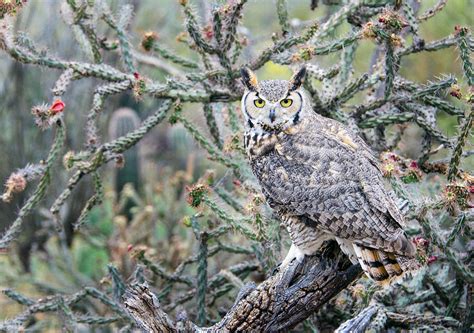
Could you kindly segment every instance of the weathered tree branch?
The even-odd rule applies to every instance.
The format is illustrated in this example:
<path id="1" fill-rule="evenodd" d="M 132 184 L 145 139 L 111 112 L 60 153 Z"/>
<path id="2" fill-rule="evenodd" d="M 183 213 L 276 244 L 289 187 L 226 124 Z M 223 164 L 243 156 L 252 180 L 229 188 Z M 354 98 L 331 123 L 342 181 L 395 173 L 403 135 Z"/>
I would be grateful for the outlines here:
<path id="1" fill-rule="evenodd" d="M 208 328 L 201 328 L 187 321 L 173 322 L 170 318 L 161 308 L 156 298 L 146 284 L 140 284 L 130 285 L 125 293 L 123 302 L 131 317 L 136 321 L 137 325 L 147 332 L 246 332 L 250 331 L 267 332 L 283 331 L 295 326 L 311 315 L 346 287 L 360 275 L 362 269 L 357 265 L 351 265 L 346 257 L 342 256 L 334 242 L 328 242 L 317 255 L 305 258 L 304 262 L 300 264 L 294 262 L 284 271 L 271 276 L 257 287 L 247 284 L 241 291 L 234 305 L 220 322 Z"/>
<path id="2" fill-rule="evenodd" d="M 124 298 L 124 305 L 136 322 L 139 327 L 148 332 L 177 332 L 176 328 L 171 320 L 165 312 L 160 307 L 157 298 L 149 289 L 147 283 L 143 284 L 139 284 L 131 286 L 127 289 Z"/>

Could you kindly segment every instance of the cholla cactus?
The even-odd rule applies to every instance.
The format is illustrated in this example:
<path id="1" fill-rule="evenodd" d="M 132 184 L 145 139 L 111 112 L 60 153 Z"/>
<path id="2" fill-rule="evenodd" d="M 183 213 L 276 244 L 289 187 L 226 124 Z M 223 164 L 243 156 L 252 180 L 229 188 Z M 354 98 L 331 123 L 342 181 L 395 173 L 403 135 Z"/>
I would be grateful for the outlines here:
<path id="1" fill-rule="evenodd" d="M 179 1 L 185 31 L 176 37 L 176 51 L 166 44 L 161 31 L 144 33 L 140 38 L 132 38 L 128 27 L 134 9 L 127 5 L 113 12 L 106 1 L 62 1 L 61 12 L 86 60 L 58 58 L 52 51 L 38 49 L 26 34 L 13 31 L 12 22 L 25 2 L 0 0 L 0 51 L 17 62 L 62 71 L 52 89 L 50 102 L 32 108 L 33 119 L 46 136 L 52 130 L 52 146 L 44 160 L 13 172 L 6 182 L 2 199 L 7 202 L 39 180 L 13 222 L 1 236 L 0 251 L 9 251 L 25 227 L 25 217 L 33 213 L 45 220 L 41 235 L 60 243 L 48 242 L 49 265 L 60 275 L 72 278 L 59 289 L 30 275 L 28 282 L 44 297 L 33 299 L 8 288 L 3 294 L 26 309 L 3 320 L 0 329 L 27 328 L 33 321 L 58 323 L 68 330 L 100 325 L 109 330 L 141 328 L 146 331 L 284 331 L 297 326 L 297 330 L 382 331 L 401 329 L 421 329 L 451 331 L 472 329 L 472 237 L 473 177 L 463 159 L 472 155 L 473 96 L 472 35 L 467 27 L 455 26 L 451 34 L 435 41 L 424 40 L 419 25 L 442 12 L 447 2 L 442 0 L 422 14 L 418 1 L 308 1 L 308 10 L 327 5 L 331 9 L 325 18 L 316 17 L 307 23 L 292 19 L 285 0 L 268 1 L 269 7 L 275 7 L 279 30 L 261 46 L 242 24 L 247 0 L 218 1 L 212 8 L 205 6 L 198 17 L 197 1 Z M 395 190 L 410 222 L 407 232 L 415 237 L 419 259 L 426 265 L 419 273 L 379 290 L 366 279 L 360 279 L 360 267 L 350 265 L 331 243 L 301 265 L 279 272 L 274 269 L 288 240 L 262 198 L 244 157 L 238 104 L 243 90 L 238 74 L 243 65 L 257 71 L 267 65 L 297 66 L 306 62 L 309 76 L 304 84 L 318 113 L 345 123 L 360 135 L 380 157 L 382 171 Z M 166 121 L 201 147 L 207 161 L 196 164 L 194 152 L 187 157 L 185 170 L 163 169 L 153 185 L 144 183 L 142 192 L 127 185 L 115 201 L 101 167 L 112 161 L 117 167 L 127 163 L 126 152 L 132 150 L 154 127 Z M 403 76 L 407 57 L 451 48 L 458 53 L 461 76 L 447 75 L 430 82 L 416 83 Z M 136 103 L 155 107 L 140 124 L 127 123 L 127 129 L 107 139 L 103 134 L 103 122 L 113 95 L 134 95 Z M 68 95 L 84 77 L 94 86 L 80 148 L 65 140 L 67 129 L 75 127 L 73 104 Z M 64 241 L 63 209 L 80 203 L 82 210 L 74 226 L 76 244 L 70 249 Z M 455 116 L 459 129 L 451 138 L 437 127 L 437 115 Z M 94 193 L 83 202 L 72 202 L 71 196 L 84 178 L 90 178 Z M 408 156 L 404 147 L 409 125 L 422 133 L 413 145 L 419 148 Z M 371 59 L 358 59 L 358 50 L 363 43 L 372 43 L 376 49 Z M 134 202 L 127 220 L 120 214 L 125 202 Z M 328 55 L 340 58 L 329 66 L 319 58 Z M 202 110 L 202 116 L 188 113 L 188 104 Z M 364 73 L 356 75 L 355 62 L 364 64 Z M 100 248 L 100 259 L 85 250 Z M 161 76 L 154 76 L 144 66 L 152 66 Z M 342 36 L 335 34 L 340 26 L 348 27 Z M 58 193 L 50 187 L 51 182 L 62 188 Z M 440 152 L 447 156 L 443 159 L 434 158 Z M 74 261 L 88 272 L 86 277 Z M 57 161 L 63 155 L 64 167 Z M 46 195 L 56 196 L 50 203 Z"/>

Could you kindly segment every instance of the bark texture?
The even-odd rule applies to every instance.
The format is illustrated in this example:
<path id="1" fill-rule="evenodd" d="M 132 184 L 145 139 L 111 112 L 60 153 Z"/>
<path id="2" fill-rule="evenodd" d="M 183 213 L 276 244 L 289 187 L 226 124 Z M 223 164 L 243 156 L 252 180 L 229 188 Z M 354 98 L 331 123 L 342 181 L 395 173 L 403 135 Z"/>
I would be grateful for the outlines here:
<path id="1" fill-rule="evenodd" d="M 171 320 L 169 316 L 162 310 L 156 298 L 146 284 L 137 284 L 129 286 L 124 296 L 124 305 L 130 315 L 145 332 L 274 332 L 285 331 L 300 323 L 345 288 L 361 274 L 360 266 L 350 264 L 345 257 L 341 255 L 336 245 L 329 241 L 317 255 L 308 257 L 300 264 L 293 262 L 287 269 L 268 278 L 257 287 L 251 283 L 244 286 L 241 290 L 233 306 L 222 320 L 213 326 L 206 328 L 199 327 L 190 322 L 183 316 L 176 321 Z"/>

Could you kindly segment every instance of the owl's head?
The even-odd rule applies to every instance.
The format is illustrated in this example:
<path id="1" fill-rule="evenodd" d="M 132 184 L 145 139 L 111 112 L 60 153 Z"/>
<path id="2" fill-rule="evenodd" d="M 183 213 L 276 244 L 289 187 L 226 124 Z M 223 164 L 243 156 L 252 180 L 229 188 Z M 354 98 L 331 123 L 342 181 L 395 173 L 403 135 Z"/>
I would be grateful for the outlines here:
<path id="1" fill-rule="evenodd" d="M 258 82 L 256 75 L 246 67 L 241 70 L 242 80 L 246 88 L 246 90 L 242 98 L 242 109 L 246 122 L 247 127 L 265 132 L 279 132 L 297 124 L 300 120 L 301 115 L 306 99 L 302 86 L 306 73 L 306 68 L 302 66 L 293 76 L 289 81 L 285 80 L 270 80 Z"/>

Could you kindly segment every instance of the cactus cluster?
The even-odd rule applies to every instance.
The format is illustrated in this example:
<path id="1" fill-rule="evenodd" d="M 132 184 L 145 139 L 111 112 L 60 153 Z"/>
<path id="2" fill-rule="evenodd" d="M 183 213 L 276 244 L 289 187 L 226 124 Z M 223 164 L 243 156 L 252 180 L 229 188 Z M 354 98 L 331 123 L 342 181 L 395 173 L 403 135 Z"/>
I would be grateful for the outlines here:
<path id="1" fill-rule="evenodd" d="M 339 331 L 413 329 L 453 331 L 472 329 L 473 314 L 472 305 L 472 234 L 474 182 L 468 159 L 472 154 L 474 77 L 471 57 L 474 41 L 470 29 L 456 25 L 450 35 L 434 41 L 424 40 L 419 26 L 443 12 L 447 2 L 442 0 L 422 14 L 419 1 L 368 0 L 307 2 L 308 9 L 327 7 L 329 15 L 306 22 L 292 21 L 287 0 L 267 1 L 274 10 L 279 29 L 258 53 L 252 50 L 256 43 L 245 31 L 243 21 L 247 0 L 216 1 L 200 10 L 205 18 L 198 17 L 197 1 L 179 1 L 185 31 L 175 38 L 179 46 L 174 50 L 162 41 L 161 32 L 146 31 L 140 38 L 132 38 L 129 29 L 134 7 L 126 4 L 113 11 L 105 0 L 63 0 L 60 12 L 88 61 L 63 59 L 36 47 L 27 34 L 15 32 L 14 21 L 26 4 L 22 1 L 0 1 L 0 53 L 19 63 L 60 71 L 48 101 L 31 109 L 35 124 L 46 133 L 53 132 L 50 150 L 44 160 L 15 171 L 5 181 L 4 202 L 37 183 L 6 230 L 0 236 L 0 252 L 9 252 L 25 228 L 27 215 L 41 216 L 48 221 L 42 231 L 51 241 L 47 252 L 55 272 L 71 277 L 67 288 L 59 289 L 35 279 L 29 282 L 43 297 L 35 299 L 13 289 L 3 290 L 4 295 L 23 309 L 0 323 L 0 330 L 26 329 L 43 321 L 73 331 L 84 327 L 130 331 L 147 325 L 124 307 L 124 298 L 133 294 L 132 285 L 154 289 L 151 303 L 156 305 L 156 325 L 183 331 L 215 330 L 255 287 L 247 281 L 261 282 L 265 289 L 289 240 L 261 196 L 244 154 L 238 102 L 243 91 L 238 72 L 244 65 L 255 71 L 270 65 L 297 66 L 306 62 L 309 76 L 304 83 L 317 112 L 350 125 L 380 156 L 382 171 L 408 209 L 406 215 L 411 222 L 407 232 L 414 237 L 426 267 L 417 274 L 380 291 L 365 278 L 346 288 L 357 276 L 355 267 L 350 275 L 333 275 L 346 281 L 337 285 L 342 292 L 311 315 L 297 315 L 278 328 L 311 332 L 327 329 Z M 137 146 L 151 130 L 165 122 L 185 130 L 207 159 L 203 164 L 206 172 L 194 165 L 193 151 L 186 162 L 186 170 L 162 169 L 155 184 L 147 184 L 142 174 Z M 405 60 L 423 53 L 449 49 L 459 54 L 460 76 L 448 75 L 419 84 L 404 76 Z M 67 113 L 83 111 L 70 109 L 67 92 L 88 77 L 93 86 L 80 148 L 71 147 L 66 137 L 73 125 Z M 62 209 L 73 202 L 72 195 L 86 178 L 93 188 L 73 226 L 78 250 L 66 242 Z M 103 126 L 110 99 L 127 94 L 155 109 L 145 117 L 124 109 L 113 112 L 109 122 L 109 135 L 104 135 Z M 362 43 L 371 43 L 375 50 L 371 59 L 363 59 L 365 73 L 356 74 L 357 51 Z M 406 157 L 403 148 L 407 132 L 415 127 L 420 135 L 413 144 L 418 150 Z M 453 117 L 459 128 L 450 137 L 438 125 L 439 115 Z M 99 249 L 96 264 L 111 261 L 103 278 L 96 278 L 103 271 L 88 262 L 90 248 Z M 109 163 L 115 167 L 115 187 L 107 184 L 105 165 Z M 145 66 L 153 66 L 164 79 L 149 77 Z M 76 262 L 85 263 L 89 276 L 73 268 Z M 318 59 L 327 55 L 336 60 L 329 67 Z M 188 105 L 203 111 L 201 115 L 190 114 Z M 53 181 L 63 185 L 57 193 L 50 186 Z M 165 312 L 176 314 L 177 321 L 172 323 Z M 56 196 L 51 202 L 44 200 L 47 193 Z M 66 175 L 65 184 L 56 174 Z"/>

